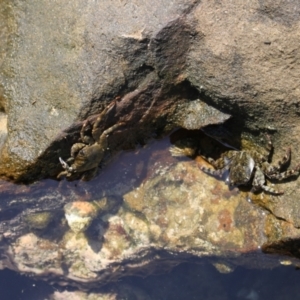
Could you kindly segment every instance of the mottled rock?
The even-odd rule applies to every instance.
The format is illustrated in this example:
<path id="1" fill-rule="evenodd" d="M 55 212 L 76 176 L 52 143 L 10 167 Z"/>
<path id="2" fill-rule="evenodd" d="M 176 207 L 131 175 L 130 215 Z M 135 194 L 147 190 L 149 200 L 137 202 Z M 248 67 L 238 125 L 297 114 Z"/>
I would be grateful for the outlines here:
<path id="1" fill-rule="evenodd" d="M 75 201 L 77 202 L 72 202 L 67 204 L 64 206 L 65 216 L 68 224 L 72 231 L 76 233 L 83 232 L 88 228 L 93 220 L 94 220 L 98 213 L 98 209 L 95 204 L 84 201 Z"/>
<path id="2" fill-rule="evenodd" d="M 202 172 L 199 167 L 207 164 L 200 156 L 193 160 L 189 158 L 170 156 L 170 142 L 167 138 L 134 152 L 124 152 L 96 179 L 89 183 L 80 182 L 75 184 L 62 180 L 57 188 L 51 184 L 47 195 L 44 190 L 38 193 L 33 189 L 18 189 L 17 197 L 32 204 L 35 209 L 37 204 L 44 207 L 52 205 L 54 218 L 47 230 L 38 231 L 27 226 L 22 227 L 22 214 L 31 215 L 30 208 L 23 213 L 18 210 L 11 212 L 10 220 L 8 210 L 0 216 L 0 230 L 4 252 L 10 260 L 3 259 L 2 264 L 12 269 L 23 272 L 29 272 L 45 278 L 45 274 L 51 274 L 51 278 L 59 277 L 59 281 L 89 287 L 98 287 L 127 275 L 147 275 L 168 270 L 182 262 L 191 260 L 201 262 L 204 257 L 221 272 L 230 272 L 237 266 L 242 265 L 257 268 L 277 266 L 288 260 L 284 257 L 262 257 L 261 249 L 268 252 L 289 255 L 289 263 L 296 266 L 298 254 L 293 249 L 293 242 L 299 238 L 300 231 L 290 223 L 277 219 L 266 209 L 268 201 L 278 201 L 276 197 L 261 193 L 251 197 L 252 202 L 248 202 L 249 196 L 247 190 L 229 189 L 223 179 L 217 179 Z M 216 142 L 199 131 L 196 135 L 201 139 L 197 143 L 200 147 L 214 148 Z M 7 208 L 17 206 L 12 194 L 7 193 L 3 186 L 2 190 L 5 191 Z M 71 231 L 66 224 L 70 221 L 70 215 L 76 216 L 75 223 L 70 223 Z M 31 198 L 25 195 L 29 190 Z M 172 134 L 171 139 L 180 132 Z M 56 191 L 54 199 L 52 191 Z"/>
<path id="3" fill-rule="evenodd" d="M 50 299 L 53 300 L 112 300 L 127 299 L 132 300 L 136 299 L 141 300 L 152 300 L 145 292 L 138 288 L 133 286 L 125 285 L 119 285 L 112 290 L 114 291 L 88 293 L 77 291 L 73 292 L 69 291 L 59 292 L 58 291 L 53 294 Z"/>
<path id="4" fill-rule="evenodd" d="M 40 212 L 36 213 L 30 214 L 25 217 L 25 220 L 30 228 L 35 229 L 43 229 L 47 228 L 48 224 L 50 223 L 53 218 L 53 214 L 50 212 Z"/>
<path id="5" fill-rule="evenodd" d="M 93 123 L 104 106 L 113 101 L 115 104 L 99 127 L 101 131 L 119 122 L 127 123 L 125 129 L 110 136 L 107 157 L 111 157 L 115 150 L 133 148 L 137 144 L 144 145 L 149 137 L 157 136 L 177 126 L 193 129 L 222 122 L 232 115 L 231 120 L 225 124 L 228 134 L 226 143 L 240 149 L 263 146 L 261 140 L 267 131 L 271 136 L 275 147 L 273 162 L 281 159 L 287 145 L 291 145 L 295 166 L 300 161 L 299 144 L 299 20 L 300 3 L 295 0 L 284 3 L 280 1 L 222 2 L 179 0 L 124 4 L 119 1 L 56 3 L 44 1 L 10 1 L 2 1 L 0 34 L 2 41 L 0 51 L 0 143 L 5 142 L 1 152 L 0 174 L 10 179 L 27 180 L 57 175 L 60 167 L 58 157 L 66 158 L 70 156 L 70 146 L 79 141 L 79 131 L 85 119 Z M 199 259 L 205 256 L 221 270 L 230 270 L 236 265 L 248 265 L 252 267 L 275 266 L 281 263 L 277 258 L 257 260 L 259 250 L 291 256 L 291 264 L 297 265 L 300 221 L 299 180 L 283 182 L 285 194 L 281 196 L 258 194 L 252 198 L 252 203 L 247 202 L 247 192 L 228 188 L 224 182 L 208 176 L 199 170 L 198 163 L 206 164 L 202 161 L 178 160 L 167 155 L 163 145 L 145 157 L 139 157 L 133 168 L 131 159 L 112 165 L 91 184 L 57 182 L 44 194 L 33 187 L 20 186 L 12 193 L 1 184 L 0 230 L 3 247 L 3 266 L 29 273 L 59 275 L 63 281 L 102 284 L 129 274 L 147 275 L 159 270 L 167 270 L 191 257 Z M 67 231 L 64 221 L 59 217 L 54 220 L 50 233 L 31 232 L 21 221 L 31 214 L 47 210 L 63 214 L 64 204 L 74 201 L 80 201 L 104 208 L 97 218 L 93 210 L 88 210 L 94 221 L 72 232 Z M 115 207 L 102 203 L 99 199 L 108 194 L 116 197 Z M 223 146 L 212 142 L 200 149 L 209 154 Z M 206 108 L 207 115 L 199 108 L 199 115 L 193 112 L 193 105 Z M 133 154 L 137 156 L 142 151 L 139 147 Z M 92 185 L 99 182 L 98 189 Z"/>
<path id="6" fill-rule="evenodd" d="M 23 272 L 28 272 L 30 269 L 33 273 L 43 276 L 41 275 L 47 274 L 50 270 L 56 274 L 62 275 L 62 269 L 56 269 L 54 262 L 58 262 L 60 259 L 59 246 L 54 242 L 47 239 L 41 238 L 33 233 L 28 233 L 17 240 L 17 242 L 12 245 L 8 252 L 10 255 L 23 257 L 23 261 L 18 267 L 18 271 Z"/>

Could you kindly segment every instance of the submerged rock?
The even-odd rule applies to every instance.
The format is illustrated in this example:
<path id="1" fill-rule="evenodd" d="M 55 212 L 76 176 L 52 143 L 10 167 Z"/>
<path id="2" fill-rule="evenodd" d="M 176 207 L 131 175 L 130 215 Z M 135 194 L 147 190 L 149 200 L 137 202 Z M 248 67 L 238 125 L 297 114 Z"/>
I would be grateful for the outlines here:
<path id="1" fill-rule="evenodd" d="M 52 183 L 47 195 L 41 191 L 36 196 L 33 188 L 28 199 L 20 188 L 17 197 L 27 201 L 36 209 L 37 204 L 49 208 L 53 205 L 53 220 L 50 225 L 41 231 L 27 225 L 22 227 L 22 212 L 16 211 L 12 213 L 11 219 L 0 220 L 0 231 L 2 235 L 3 255 L 2 265 L 24 273 L 30 273 L 43 278 L 51 276 L 52 280 L 88 288 L 101 286 L 129 275 L 146 275 L 164 272 L 185 261 L 201 262 L 205 258 L 221 272 L 231 272 L 238 266 L 249 266 L 253 268 L 268 268 L 281 265 L 288 260 L 283 257 L 262 256 L 261 250 L 290 255 L 289 263 L 298 267 L 297 254 L 293 252 L 293 240 L 299 237 L 300 231 L 291 224 L 277 219 L 267 208 L 267 201 L 280 201 L 278 197 L 261 193 L 249 199 L 248 191 L 242 191 L 237 188 L 229 188 L 223 179 L 217 179 L 202 172 L 199 167 L 209 164 L 199 156 L 194 160 L 184 157 L 175 157 L 170 154 L 170 144 L 167 138 L 134 152 L 123 152 L 99 178 L 87 183 L 83 182 L 72 183 L 67 181 L 58 182 L 59 187 L 54 187 Z M 196 144 L 200 147 L 217 148 L 215 142 L 200 131 L 195 134 L 200 139 Z M 16 207 L 16 202 L 11 194 L 6 201 L 7 207 Z M 171 139 L 180 132 L 172 134 Z M 8 218 L 8 212 L 2 216 Z M 52 191 L 56 191 L 54 199 Z"/>
<path id="2" fill-rule="evenodd" d="M 173 158 L 173 164 L 153 166 L 154 172 L 143 182 L 135 188 L 123 193 L 123 202 L 118 202 L 119 208 L 113 212 L 103 210 L 101 215 L 94 202 L 76 201 L 65 205 L 66 219 L 73 232 L 67 232 L 59 239 L 54 233 L 39 237 L 32 232 L 20 237 L 11 246 L 12 258 L 17 270 L 36 272 L 37 266 L 44 266 L 42 271 L 58 274 L 67 281 L 103 284 L 127 275 L 141 274 L 147 275 L 157 271 L 169 269 L 190 258 L 199 258 L 207 257 L 217 266 L 229 265 L 233 268 L 237 265 L 248 265 L 260 267 L 274 266 L 280 264 L 277 260 L 265 259 L 263 266 L 259 258 L 260 247 L 268 240 L 264 235 L 267 214 L 258 206 L 246 201 L 248 195 L 235 189 L 229 190 L 225 183 L 207 175 L 200 170 L 198 165 L 205 161 L 177 161 Z M 45 246 L 48 242 L 51 255 L 45 255 Z M 254 253 L 249 258 L 242 253 Z M 46 240 L 56 239 L 55 244 Z M 68 272 L 64 272 L 67 265 Z"/>
<path id="3" fill-rule="evenodd" d="M 136 299 L 141 300 L 151 300 L 152 298 L 145 293 L 145 292 L 138 288 L 133 286 L 123 284 L 116 287 L 111 290 L 113 291 L 99 292 L 92 292 L 90 293 L 77 291 L 73 291 L 55 292 L 50 298 L 50 300 L 106 300 L 114 300 L 125 299 L 132 300 Z"/>
<path id="4" fill-rule="evenodd" d="M 158 136 L 179 126 L 193 130 L 201 128 L 211 136 L 223 141 L 208 125 L 220 124 L 232 116 L 227 125 L 226 143 L 241 150 L 245 145 L 240 141 L 246 138 L 260 145 L 260 138 L 267 132 L 271 132 L 275 148 L 274 161 L 279 161 L 287 144 L 292 146 L 294 163 L 300 162 L 299 143 L 299 53 L 299 2 L 293 0 L 285 3 L 253 1 L 243 2 L 194 1 L 190 0 L 156 1 L 124 5 L 119 1 L 101 1 L 57 3 L 34 1 L 4 1 L 0 11 L 1 17 L 0 35 L 4 42 L 0 52 L 0 145 L 0 175 L 11 180 L 26 181 L 57 175 L 61 171 L 58 157 L 69 158 L 71 145 L 80 141 L 79 131 L 86 119 L 93 125 L 98 115 L 109 102 L 114 104 L 96 130 L 101 132 L 117 123 L 127 124 L 121 130 L 109 136 L 103 167 L 117 150 L 134 148 L 137 144 L 144 145 L 149 137 Z M 192 257 L 198 259 L 206 257 L 224 273 L 238 265 L 248 265 L 252 267 L 272 267 L 281 263 L 276 257 L 260 259 L 260 250 L 291 256 L 291 264 L 299 266 L 300 209 L 299 200 L 300 185 L 298 181 L 283 182 L 285 194 L 280 197 L 258 193 L 249 204 L 246 192 L 228 188 L 223 181 L 208 176 L 199 170 L 198 163 L 205 164 L 200 158 L 194 161 L 166 156 L 158 157 L 165 149 L 159 148 L 155 153 L 139 158 L 133 169 L 130 160 L 117 164 L 114 170 L 98 176 L 98 188 L 77 182 L 73 185 L 64 181 L 52 185 L 44 196 L 36 187 L 19 186 L 11 193 L 1 184 L 0 230 L 1 234 L 2 264 L 17 271 L 44 276 L 58 276 L 60 281 L 99 286 L 127 275 L 145 275 L 170 268 Z M 215 142 L 201 149 L 208 153 L 221 146 Z M 53 212 L 53 226 L 48 226 L 51 219 L 44 211 Z M 188 155 L 197 156 L 197 145 Z M 143 150 L 140 146 L 133 154 L 137 156 Z M 112 197 L 106 202 L 102 198 L 108 195 Z M 67 222 L 73 231 L 68 231 Z"/>
<path id="5" fill-rule="evenodd" d="M 50 212 L 40 212 L 36 213 L 30 214 L 25 217 L 25 220 L 30 228 L 37 229 L 43 229 L 47 228 L 48 224 L 52 221 L 53 217 L 53 214 Z"/>
<path id="6" fill-rule="evenodd" d="M 57 291 L 53 294 L 51 299 L 55 300 L 78 299 L 78 300 L 107 299 L 111 300 L 118 299 L 146 300 L 169 299 L 183 300 L 186 299 L 196 299 L 205 295 L 205 300 L 225 300 L 230 299 L 226 290 L 233 287 L 228 287 L 222 282 L 221 277 L 212 267 L 204 263 L 199 265 L 195 264 L 184 264 L 175 268 L 173 271 L 166 274 L 144 278 L 133 277 L 121 280 L 119 283 L 114 283 L 99 289 L 95 289 L 91 292 L 65 291 L 61 292 Z"/>
<path id="7" fill-rule="evenodd" d="M 95 204 L 84 201 L 76 201 L 78 202 L 73 202 L 69 203 L 64 206 L 65 216 L 68 224 L 72 231 L 76 233 L 83 232 L 88 228 L 97 215 L 98 213 L 98 209 L 95 205 Z"/>

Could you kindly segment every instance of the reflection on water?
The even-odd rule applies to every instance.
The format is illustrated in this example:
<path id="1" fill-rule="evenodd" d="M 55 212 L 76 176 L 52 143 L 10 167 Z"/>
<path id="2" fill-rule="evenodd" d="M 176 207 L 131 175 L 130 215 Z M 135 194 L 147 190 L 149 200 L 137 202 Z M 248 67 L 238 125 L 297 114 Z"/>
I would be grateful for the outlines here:
<path id="1" fill-rule="evenodd" d="M 300 276 L 300 272 L 291 267 L 280 267 L 273 270 L 252 270 L 241 268 L 237 268 L 234 272 L 227 274 L 221 274 L 212 266 L 207 264 L 199 265 L 186 263 L 178 266 L 170 273 L 143 278 L 137 277 L 129 277 L 122 280 L 117 284 L 125 284 L 140 289 L 153 300 L 191 300 L 195 299 L 212 300 L 263 300 L 267 299 L 278 300 L 283 300 L 300 299 L 300 287 L 299 282 Z M 55 290 L 67 290 L 65 288 L 50 285 L 42 281 L 35 281 L 29 278 L 8 270 L 0 271 L 0 290 L 1 300 L 43 300 L 50 299 Z M 113 284 L 107 288 L 105 287 L 101 290 L 93 290 L 94 293 L 114 289 Z M 133 298 L 128 300 L 139 300 Z"/>

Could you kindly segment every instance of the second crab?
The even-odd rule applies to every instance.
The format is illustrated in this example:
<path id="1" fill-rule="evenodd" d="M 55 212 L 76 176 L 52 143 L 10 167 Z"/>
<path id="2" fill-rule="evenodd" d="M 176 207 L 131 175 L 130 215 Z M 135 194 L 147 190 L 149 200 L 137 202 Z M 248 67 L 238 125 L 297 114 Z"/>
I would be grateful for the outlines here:
<path id="1" fill-rule="evenodd" d="M 58 174 L 57 178 L 60 178 L 64 176 L 69 179 L 76 177 L 80 177 L 84 180 L 89 180 L 93 178 L 96 174 L 99 165 L 103 158 L 106 151 L 108 147 L 108 135 L 125 124 L 122 122 L 118 123 L 108 128 L 102 132 L 99 129 L 99 124 L 102 122 L 111 106 L 108 106 L 98 117 L 93 125 L 91 125 L 88 120 L 84 122 L 82 128 L 80 132 L 80 138 L 81 142 L 75 143 L 71 148 L 71 157 L 65 161 L 59 156 L 59 160 L 64 170 Z M 91 136 L 86 134 L 87 128 L 90 126 L 92 126 Z"/>

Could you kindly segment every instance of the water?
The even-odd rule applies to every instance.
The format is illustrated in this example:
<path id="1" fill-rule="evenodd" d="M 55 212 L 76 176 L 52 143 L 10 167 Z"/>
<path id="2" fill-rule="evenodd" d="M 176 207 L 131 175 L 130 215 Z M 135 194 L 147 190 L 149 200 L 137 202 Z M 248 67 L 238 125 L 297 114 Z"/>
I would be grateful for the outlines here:
<path id="1" fill-rule="evenodd" d="M 0 271 L 0 299 L 5 300 L 38 300 L 47 299 L 49 295 L 53 293 L 55 289 L 47 283 L 43 281 L 36 281 L 27 276 L 21 275 L 15 272 L 5 269 L 7 270 Z"/>
<path id="2" fill-rule="evenodd" d="M 159 300 L 226 300 L 266 300 L 270 299 L 275 300 L 295 300 L 300 299 L 300 272 L 292 267 L 281 267 L 270 270 L 254 270 L 238 267 L 234 272 L 227 274 L 221 274 L 209 264 L 200 265 L 188 263 L 184 263 L 176 267 L 170 272 L 166 274 L 151 276 L 145 278 L 135 277 L 128 277 L 118 282 L 118 284 L 125 284 L 140 289 L 152 299 Z M 72 288 L 67 288 L 51 285 L 43 281 L 36 281 L 26 276 L 7 270 L 0 271 L 0 300 L 42 300 L 51 299 L 50 295 L 56 291 L 72 290 Z M 115 287 L 112 285 L 103 289 L 105 290 Z M 101 290 L 93 290 L 94 293 L 103 291 Z"/>
<path id="3" fill-rule="evenodd" d="M 92 289 L 95 294 L 109 291 L 125 285 L 132 289 L 138 288 L 151 299 L 160 300 L 202 299 L 209 300 L 245 299 L 252 300 L 272 299 L 276 300 L 291 299 L 300 299 L 299 271 L 292 266 L 284 266 L 269 270 L 248 269 L 239 267 L 229 274 L 221 274 L 210 264 L 205 259 L 197 260 L 182 264 L 167 272 L 161 270 L 161 275 L 152 275 L 144 278 L 138 277 L 124 277 L 116 283 L 111 283 L 107 286 L 100 289 Z M 131 152 L 123 152 L 105 168 L 105 172 L 101 172 L 96 179 L 86 183 L 82 182 L 74 182 L 46 180 L 31 186 L 16 186 L 5 184 L 1 185 L 2 205 L 3 210 L 0 214 L 0 222 L 6 223 L 8 232 L 13 232 L 13 226 L 22 231 L 27 229 L 18 227 L 19 223 L 9 223 L 22 211 L 34 212 L 37 202 L 39 206 L 49 210 L 61 210 L 64 203 L 80 198 L 88 201 L 96 195 L 104 194 L 111 190 L 115 191 L 117 186 L 119 194 L 123 194 L 137 187 L 146 179 L 156 172 L 158 168 L 174 162 L 177 158 L 171 157 L 168 150 L 170 143 L 169 137 L 157 142 L 150 143 L 145 149 L 141 148 Z M 51 295 L 56 291 L 74 291 L 75 287 L 62 287 L 57 284 L 53 285 L 46 281 L 35 280 L 27 275 L 22 275 L 7 269 L 0 271 L 0 300 L 42 300 L 51 299 Z M 18 200 L 23 199 L 27 207 L 19 206 L 12 200 L 17 196 Z M 138 300 L 132 296 L 125 299 Z M 261 254 L 262 260 L 265 254 Z"/>
<path id="4" fill-rule="evenodd" d="M 133 282 L 145 290 L 155 299 L 160 300 L 164 299 L 169 300 L 173 299 L 180 300 L 188 299 L 223 300 L 227 299 L 234 300 L 248 299 L 251 300 L 262 300 L 271 299 L 275 300 L 290 299 L 300 299 L 300 285 L 299 287 L 300 272 L 290 267 L 280 267 L 273 270 L 251 270 L 239 267 L 234 272 L 227 274 L 221 274 L 210 265 L 206 264 L 201 265 L 187 264 L 182 264 L 174 269 L 171 273 L 157 276 L 151 276 L 145 279 L 132 279 Z"/>

